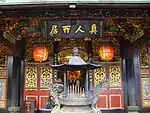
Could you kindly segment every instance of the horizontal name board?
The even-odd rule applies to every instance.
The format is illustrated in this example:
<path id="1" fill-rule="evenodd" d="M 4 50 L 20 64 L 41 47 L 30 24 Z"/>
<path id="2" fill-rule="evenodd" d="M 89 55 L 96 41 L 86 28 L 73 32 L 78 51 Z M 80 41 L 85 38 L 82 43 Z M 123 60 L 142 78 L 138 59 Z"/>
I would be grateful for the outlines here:
<path id="1" fill-rule="evenodd" d="M 92 20 L 78 20 L 72 21 L 69 20 L 65 21 L 46 21 L 42 22 L 42 27 L 43 37 L 48 38 L 86 38 L 84 37 L 93 38 L 99 38 L 103 37 L 104 27 L 103 28 L 103 23 L 102 21 Z"/>

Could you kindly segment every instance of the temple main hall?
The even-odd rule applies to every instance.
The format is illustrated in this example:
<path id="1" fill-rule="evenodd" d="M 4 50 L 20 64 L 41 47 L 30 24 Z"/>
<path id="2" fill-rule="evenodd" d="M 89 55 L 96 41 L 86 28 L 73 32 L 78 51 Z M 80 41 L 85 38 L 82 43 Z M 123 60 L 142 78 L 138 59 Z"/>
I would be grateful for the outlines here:
<path id="1" fill-rule="evenodd" d="M 0 113 L 51 113 L 55 109 L 58 104 L 55 97 L 55 91 L 53 85 L 57 84 L 61 85 L 63 90 L 58 89 L 58 93 L 63 92 L 70 94 L 69 99 L 72 99 L 72 104 L 74 101 L 74 95 L 78 95 L 75 97 L 85 97 L 90 94 L 93 94 L 94 90 L 97 86 L 101 85 L 99 89 L 97 89 L 97 100 L 94 107 L 100 112 L 105 113 L 127 113 L 131 112 L 136 113 L 148 113 L 150 110 L 150 4 L 135 4 L 128 3 L 124 4 L 118 3 L 113 4 L 111 3 L 54 3 L 41 3 L 39 4 L 26 4 L 0 5 Z M 73 48 L 78 48 L 78 54 L 73 53 Z M 66 94 L 60 102 L 64 103 Z M 75 56 L 74 61 L 68 60 Z M 61 104 L 59 109 L 63 108 L 63 105 Z M 70 65 L 69 61 L 74 63 Z"/>

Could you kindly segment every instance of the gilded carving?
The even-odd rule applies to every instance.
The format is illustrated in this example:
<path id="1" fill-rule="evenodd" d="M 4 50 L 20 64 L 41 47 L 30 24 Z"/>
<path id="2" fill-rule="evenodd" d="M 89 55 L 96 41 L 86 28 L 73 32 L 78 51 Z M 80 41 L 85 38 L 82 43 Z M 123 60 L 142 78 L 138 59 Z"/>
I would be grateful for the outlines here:
<path id="1" fill-rule="evenodd" d="M 142 98 L 142 103 L 144 107 L 146 107 L 150 106 L 150 100 L 144 100 L 146 99 L 150 99 L 150 80 L 149 73 L 150 75 L 148 60 L 148 48 L 147 47 L 143 47 L 140 52 L 140 65 L 141 71 L 140 69 L 141 75 L 141 88 L 142 96 L 141 100 Z M 144 46 L 146 46 L 145 43 Z"/>
<path id="2" fill-rule="evenodd" d="M 0 108 L 5 108 L 6 106 L 6 101 L 3 100 L 2 102 L 0 99 Z"/>
<path id="3" fill-rule="evenodd" d="M 105 67 L 102 67 L 97 69 L 96 68 L 94 76 L 95 78 L 95 85 L 97 85 L 106 79 L 106 72 Z"/>
<path id="4" fill-rule="evenodd" d="M 146 98 L 150 98 L 150 78 L 142 78 L 142 93 L 143 99 Z"/>
<path id="5" fill-rule="evenodd" d="M 50 82 L 51 84 L 52 80 L 52 69 L 48 67 L 42 67 L 41 70 L 41 76 L 40 83 L 40 87 L 45 89 L 46 88 L 48 87 L 44 85 L 44 82 Z"/>
<path id="6" fill-rule="evenodd" d="M 35 67 L 26 67 L 26 76 L 25 81 L 26 79 L 25 84 L 26 91 L 27 90 L 36 90 L 37 86 L 37 68 Z"/>
<path id="7" fill-rule="evenodd" d="M 81 40 L 74 38 L 70 39 L 61 39 L 61 41 L 59 43 L 60 47 L 60 51 L 63 51 L 63 49 L 67 49 L 69 47 L 70 48 L 77 47 L 82 49 L 86 49 L 85 46 L 86 48 L 84 39 L 79 39 Z M 68 44 L 68 42 L 69 42 L 69 43 Z"/>
<path id="8" fill-rule="evenodd" d="M 0 78 L 6 78 L 7 76 L 7 70 L 4 68 L 0 68 Z"/>
<path id="9" fill-rule="evenodd" d="M 143 106 L 145 107 L 149 107 L 150 105 L 150 100 L 143 100 Z"/>
<path id="10" fill-rule="evenodd" d="M 113 65 L 109 66 L 109 81 L 110 83 L 109 82 L 110 87 L 121 87 L 121 73 L 120 66 L 116 65 Z"/>
<path id="11" fill-rule="evenodd" d="M 5 100 L 5 97 L 6 93 L 5 95 L 6 91 L 6 79 L 0 79 L 0 100 Z"/>
<path id="12" fill-rule="evenodd" d="M 147 48 L 143 48 L 140 54 L 140 60 L 141 64 L 140 62 L 141 66 L 142 67 L 148 67 L 148 49 Z"/>

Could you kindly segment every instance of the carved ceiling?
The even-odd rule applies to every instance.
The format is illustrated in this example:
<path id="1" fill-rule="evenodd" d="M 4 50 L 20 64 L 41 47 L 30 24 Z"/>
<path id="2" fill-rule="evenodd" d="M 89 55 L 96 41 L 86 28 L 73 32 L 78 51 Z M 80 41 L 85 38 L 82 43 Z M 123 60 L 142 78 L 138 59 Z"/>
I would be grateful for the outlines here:
<path id="1" fill-rule="evenodd" d="M 150 19 L 143 19 L 133 18 L 135 19 L 129 18 L 125 18 L 127 19 L 106 19 L 101 21 L 104 21 L 106 23 L 105 21 L 109 21 L 109 20 L 113 21 L 113 23 L 117 28 L 117 30 L 112 32 L 113 31 L 106 31 L 105 33 L 105 37 L 117 37 L 119 39 L 120 36 L 122 36 L 126 39 L 130 40 L 132 42 L 136 41 L 139 38 L 144 34 L 144 30 L 148 28 L 149 28 L 150 20 Z M 2 28 L 3 32 L 4 32 L 13 39 L 16 40 L 21 40 L 23 38 L 28 38 L 26 37 L 35 38 L 40 38 L 41 34 L 40 27 L 40 21 L 43 21 L 38 19 L 37 19 L 34 19 L 30 20 L 24 20 L 26 21 L 19 20 L 13 21 L 15 20 L 4 21 L 0 21 L 2 23 L 4 23 L 4 27 Z M 9 39 L 10 41 L 10 38 Z"/>
<path id="2" fill-rule="evenodd" d="M 26 50 L 27 48 L 26 56 L 30 57 L 31 55 L 32 47 L 33 43 L 42 42 L 42 43 L 46 43 L 47 45 L 51 45 L 52 41 L 51 39 L 43 41 L 41 41 L 41 29 L 40 22 L 46 20 L 50 20 L 75 19 L 73 20 L 82 19 L 92 19 L 101 20 L 107 25 L 108 23 L 109 27 L 115 26 L 115 29 L 111 30 L 106 30 L 105 35 L 102 39 L 93 39 L 93 42 L 100 42 L 98 43 L 94 43 L 93 47 L 95 51 L 96 51 L 97 47 L 104 41 L 111 41 L 111 42 L 116 49 L 116 55 L 120 54 L 119 47 L 119 42 L 121 38 L 119 37 L 124 37 L 124 39 L 128 39 L 131 43 L 135 42 L 137 39 L 141 38 L 144 34 L 145 29 L 148 29 L 150 25 L 150 9 L 146 8 L 98 8 L 86 9 L 88 8 L 82 9 L 63 9 L 62 7 L 61 11 L 57 8 L 29 8 L 25 9 L 13 9 L 7 10 L 1 9 L 0 14 L 0 21 L 1 35 L 3 34 L 4 39 L 5 39 L 14 44 L 19 40 L 25 39 L 27 43 Z M 61 40 L 63 41 L 59 44 L 62 45 L 68 45 L 68 47 L 73 45 L 76 46 L 75 44 L 80 44 L 77 46 L 82 46 L 80 47 L 84 49 L 85 48 L 84 44 L 84 40 L 77 40 L 81 42 L 80 43 L 76 41 L 72 40 L 71 43 L 68 43 L 68 40 Z M 64 47 L 59 49 L 64 49 L 66 46 L 62 46 Z M 8 50 L 8 54 L 11 50 Z M 52 54 L 52 51 L 50 51 L 50 54 Z M 96 52 L 92 52 L 95 54 L 96 54 Z M 52 48 L 49 49 L 52 50 Z M 9 48 L 11 47 L 10 45 Z"/>

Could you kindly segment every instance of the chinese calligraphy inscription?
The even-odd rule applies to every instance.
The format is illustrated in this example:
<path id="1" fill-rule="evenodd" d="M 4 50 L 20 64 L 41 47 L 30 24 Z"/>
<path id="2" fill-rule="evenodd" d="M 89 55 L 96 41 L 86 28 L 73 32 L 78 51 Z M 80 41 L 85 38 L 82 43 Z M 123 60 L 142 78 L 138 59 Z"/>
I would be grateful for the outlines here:
<path id="1" fill-rule="evenodd" d="M 73 22 L 69 20 L 65 21 L 45 21 L 44 27 L 45 27 L 46 32 L 43 32 L 47 34 L 48 35 L 44 35 L 44 37 L 49 38 L 49 37 L 54 38 L 83 38 L 87 37 L 92 38 L 98 38 L 103 37 L 103 26 L 102 21 L 92 20 L 76 20 L 75 23 L 71 23 Z"/>

